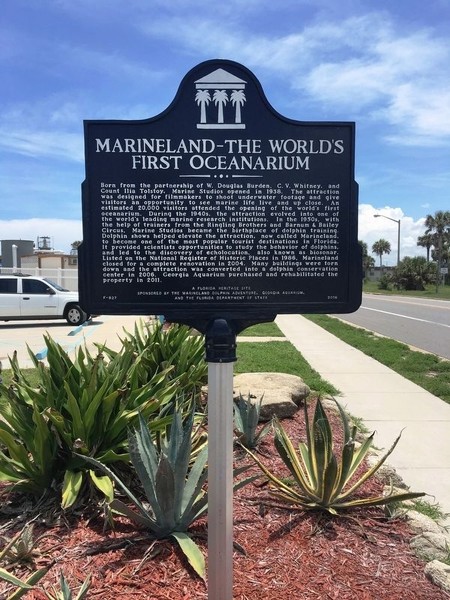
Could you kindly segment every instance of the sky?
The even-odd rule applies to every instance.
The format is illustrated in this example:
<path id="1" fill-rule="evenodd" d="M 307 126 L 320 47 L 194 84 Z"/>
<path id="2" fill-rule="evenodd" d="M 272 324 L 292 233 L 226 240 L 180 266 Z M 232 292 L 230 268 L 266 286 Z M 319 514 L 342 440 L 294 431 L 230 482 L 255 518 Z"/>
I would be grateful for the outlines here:
<path id="1" fill-rule="evenodd" d="M 354 121 L 356 125 L 356 179 L 359 184 L 359 238 L 371 246 L 380 237 L 391 242 L 391 253 L 382 264 L 397 264 L 397 222 L 372 216 L 377 213 L 401 222 L 401 257 L 427 254 L 415 242 L 424 232 L 425 215 L 450 209 L 450 0 L 376 0 L 222 0 L 1 0 L 0 33 L 0 240 L 50 237 L 53 248 L 68 252 L 72 242 L 82 239 L 81 183 L 85 177 L 83 119 L 145 119 L 159 114 L 170 104 L 184 75 L 202 61 L 217 58 L 235 60 L 250 69 L 259 80 L 271 105 L 284 116 L 301 121 Z"/>

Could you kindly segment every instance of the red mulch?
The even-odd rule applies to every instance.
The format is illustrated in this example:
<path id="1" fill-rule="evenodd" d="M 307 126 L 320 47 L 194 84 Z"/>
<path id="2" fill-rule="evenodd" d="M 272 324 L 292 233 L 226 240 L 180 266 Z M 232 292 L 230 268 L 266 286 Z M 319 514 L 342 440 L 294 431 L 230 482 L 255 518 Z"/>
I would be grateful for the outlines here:
<path id="1" fill-rule="evenodd" d="M 407 543 L 414 536 L 405 520 L 385 520 L 382 508 L 358 509 L 337 518 L 316 513 L 292 512 L 266 505 L 271 502 L 266 486 L 251 484 L 236 492 L 234 503 L 234 540 L 243 550 L 236 549 L 234 556 L 234 600 L 322 600 L 326 599 L 353 600 L 441 600 L 450 596 L 429 581 L 424 574 L 424 563 L 414 556 Z M 23 578 L 31 571 L 55 561 L 52 567 L 38 585 L 44 588 L 57 583 L 61 569 L 75 592 L 88 574 L 92 573 L 92 584 L 86 598 L 106 600 L 200 600 L 208 598 L 206 584 L 192 573 L 180 551 L 170 541 L 152 541 L 124 519 L 118 519 L 115 531 L 103 532 L 104 520 L 99 517 L 90 521 L 67 516 L 67 520 L 46 524 L 36 518 L 34 535 L 47 534 L 37 545 L 39 553 L 30 567 L 9 565 L 8 569 Z M 281 466 L 271 440 L 268 436 L 261 445 L 264 463 L 280 473 Z M 295 441 L 304 429 L 303 414 L 300 410 L 295 418 L 283 421 L 283 426 Z M 9 537 L 21 529 L 26 521 L 18 519 L 14 522 L 0 514 L 0 534 Z M 206 522 L 201 520 L 190 529 L 206 556 Z M 374 479 L 364 487 L 364 495 L 381 493 L 383 483 Z M 27 600 L 46 600 L 41 591 L 30 591 L 23 597 Z M 0 599 L 6 598 L 13 588 L 0 580 Z M 338 431 L 338 419 L 330 415 L 333 430 Z M 246 460 L 236 450 L 236 461 Z"/>

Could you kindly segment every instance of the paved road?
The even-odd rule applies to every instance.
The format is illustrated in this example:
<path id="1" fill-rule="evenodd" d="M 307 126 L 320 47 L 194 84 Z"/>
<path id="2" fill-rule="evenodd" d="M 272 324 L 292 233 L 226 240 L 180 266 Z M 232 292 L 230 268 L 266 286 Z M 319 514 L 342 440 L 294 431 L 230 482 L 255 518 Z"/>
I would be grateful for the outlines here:
<path id="1" fill-rule="evenodd" d="M 361 309 L 351 314 L 338 316 L 348 322 L 368 329 L 426 351 L 436 354 L 450 360 L 450 301 L 436 300 L 398 296 L 389 296 L 364 294 Z"/>
<path id="2" fill-rule="evenodd" d="M 361 308 L 357 312 L 347 315 L 337 315 L 343 319 L 354 324 L 398 340 L 423 350 L 431 352 L 443 357 L 450 359 L 450 302 L 398 296 L 369 295 L 365 294 Z M 8 357 L 14 350 L 18 350 L 19 364 L 24 367 L 32 364 L 26 348 L 27 343 L 33 352 L 39 355 L 45 348 L 43 336 L 47 332 L 71 354 L 80 345 L 87 344 L 90 350 L 95 350 L 94 343 L 103 343 L 108 339 L 108 345 L 118 342 L 125 326 L 129 332 L 134 329 L 134 322 L 141 317 L 109 316 L 96 317 L 91 323 L 82 327 L 74 328 L 62 320 L 0 323 L 0 360 L 5 368 L 9 367 Z"/>
<path id="3" fill-rule="evenodd" d="M 97 353 L 96 344 L 103 344 L 107 342 L 108 347 L 118 350 L 121 346 L 120 337 L 124 338 L 124 327 L 128 332 L 133 332 L 136 321 L 147 318 L 136 316 L 99 316 L 79 327 L 70 326 L 64 320 L 42 321 L 20 321 L 0 322 L 0 359 L 5 369 L 10 367 L 8 358 L 16 350 L 18 354 L 19 365 L 23 368 L 34 366 L 28 353 L 27 346 L 39 358 L 44 358 L 46 348 L 44 335 L 48 334 L 72 356 L 80 346 L 86 346 L 90 352 Z"/>

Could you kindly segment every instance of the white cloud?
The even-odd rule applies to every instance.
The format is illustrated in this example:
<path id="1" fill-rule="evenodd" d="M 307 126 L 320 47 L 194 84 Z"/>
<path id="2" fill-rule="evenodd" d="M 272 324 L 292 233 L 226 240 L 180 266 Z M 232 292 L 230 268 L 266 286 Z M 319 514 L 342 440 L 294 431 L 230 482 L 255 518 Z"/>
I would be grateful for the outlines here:
<path id="1" fill-rule="evenodd" d="M 84 160 L 83 140 L 81 132 L 78 134 L 65 132 L 53 131 L 22 129 L 10 130 L 0 129 L 0 146 L 7 150 L 34 157 L 39 156 L 45 156 L 55 158 L 62 158 L 80 162 Z"/>
<path id="2" fill-rule="evenodd" d="M 419 85 L 407 84 L 398 86 L 393 95 L 388 106 L 378 112 L 378 116 L 386 118 L 390 123 L 400 126 L 400 134 L 386 136 L 385 139 L 393 143 L 402 142 L 408 145 L 433 145 L 439 142 L 448 144 L 450 140 L 450 84 L 435 86 L 430 94 L 431 81 L 423 83 L 422 89 Z"/>
<path id="3" fill-rule="evenodd" d="M 450 45 L 447 40 L 434 38 L 429 30 L 401 35 L 391 31 L 391 27 L 378 24 L 379 30 L 366 31 L 366 38 L 359 38 L 359 47 L 352 59 L 323 62 L 309 72 L 306 77 L 306 88 L 318 99 L 325 102 L 330 98 L 339 105 L 360 112 L 367 109 L 372 119 L 386 121 L 397 128 L 385 139 L 392 143 L 408 145 L 435 145 L 443 142 L 450 143 L 450 85 L 447 75 L 450 56 Z"/>
<path id="4" fill-rule="evenodd" d="M 393 128 L 386 140 L 391 143 L 406 145 L 437 145 L 450 143 L 450 83 L 448 79 L 448 65 L 450 61 L 450 43 L 448 39 L 436 37 L 429 29 L 399 32 L 387 13 L 373 12 L 364 16 L 345 19 L 339 22 L 322 21 L 285 36 L 253 34 L 242 25 L 196 17 L 195 25 L 191 19 L 175 17 L 141 23 L 140 28 L 150 36 L 168 38 L 201 56 L 208 55 L 230 58 L 270 72 L 273 76 L 286 78 L 292 88 L 328 107 L 328 112 L 351 112 L 355 118 L 385 122 Z"/>
<path id="5" fill-rule="evenodd" d="M 84 161 L 83 130 L 83 120 L 91 115 L 95 119 L 142 119 L 153 116 L 161 111 L 163 107 L 151 107 L 145 104 L 127 105 L 113 105 L 104 103 L 94 109 L 89 104 L 89 100 L 67 101 L 62 97 L 53 95 L 33 104 L 22 103 L 15 105 L 13 109 L 3 111 L 0 120 L 0 149 L 27 156 L 38 157 L 47 157 L 67 160 L 79 163 Z"/>
<path id="6" fill-rule="evenodd" d="M 82 240 L 82 224 L 80 220 L 58 219 L 48 219 L 35 218 L 24 220 L 25 219 L 0 220 L 0 240 L 29 240 L 36 242 L 38 237 L 46 236 L 50 237 L 53 249 L 66 252 L 70 252 L 72 242 Z"/>
<path id="7" fill-rule="evenodd" d="M 374 215 L 379 214 L 391 219 L 400 220 L 400 258 L 407 256 L 425 256 L 426 252 L 424 248 L 417 246 L 417 239 L 425 232 L 425 218 L 421 218 L 415 221 L 412 217 L 405 215 L 402 209 L 387 206 L 381 207 L 375 207 L 369 204 L 360 204 L 359 209 L 358 238 L 367 243 L 370 255 L 373 243 L 381 238 L 385 239 L 391 243 L 391 254 L 383 258 L 383 263 L 387 265 L 395 265 L 397 261 L 398 233 L 398 225 L 394 221 L 381 217 L 375 219 Z"/>
<path id="8" fill-rule="evenodd" d="M 82 119 L 80 110 L 76 102 L 68 101 L 64 97 L 57 95 L 53 95 L 36 102 L 29 102 L 15 103 L 13 107 L 9 109 L 4 108 L 1 114 L 0 123 L 0 148 L 16 153 L 32 157 L 42 156 L 67 159 L 80 162 L 83 158 Z"/>

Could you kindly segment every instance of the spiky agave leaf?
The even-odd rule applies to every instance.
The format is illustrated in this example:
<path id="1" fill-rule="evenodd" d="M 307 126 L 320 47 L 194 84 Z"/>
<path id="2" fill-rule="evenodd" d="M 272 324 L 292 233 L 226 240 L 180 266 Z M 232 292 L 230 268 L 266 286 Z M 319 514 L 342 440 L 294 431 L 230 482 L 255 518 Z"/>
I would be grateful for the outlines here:
<path id="1" fill-rule="evenodd" d="M 7 600 L 17 600 L 27 594 L 42 577 L 44 577 L 51 567 L 52 565 L 44 567 L 34 572 L 25 580 L 19 579 L 4 569 L 0 568 L 0 578 L 18 587 L 18 589 L 9 596 Z"/>
<path id="2" fill-rule="evenodd" d="M 73 593 L 69 586 L 69 584 L 62 571 L 60 573 L 59 586 L 59 590 L 56 589 L 55 586 L 51 586 L 53 592 L 45 591 L 45 594 L 48 600 L 72 600 L 73 598 Z M 91 575 L 88 575 L 84 581 L 76 596 L 74 600 L 84 600 L 89 589 L 91 584 Z"/>
<path id="3" fill-rule="evenodd" d="M 75 598 L 75 600 L 84 600 L 90 587 L 91 583 L 91 575 L 89 574 L 84 581 Z"/>
<path id="4" fill-rule="evenodd" d="M 400 434 L 390 448 L 376 464 L 364 472 L 356 481 L 352 481 L 353 476 L 366 457 L 370 449 L 374 434 L 370 435 L 357 450 L 355 444 L 356 427 L 351 428 L 347 416 L 336 400 L 344 432 L 341 455 L 339 461 L 335 454 L 332 428 L 319 398 L 311 422 L 305 405 L 306 443 L 300 441 L 298 453 L 295 449 L 289 437 L 279 422 L 274 419 L 275 447 L 294 478 L 295 486 L 289 485 L 267 469 L 259 459 L 247 450 L 271 482 L 271 492 L 273 496 L 288 504 L 297 505 L 305 509 L 322 509 L 336 515 L 339 510 L 352 508 L 358 506 L 369 506 L 382 505 L 423 496 L 424 493 L 407 492 L 396 494 L 392 492 L 386 496 L 380 496 L 365 498 L 352 498 L 353 494 L 371 477 L 375 474 L 395 448 L 400 438 Z"/>
<path id="5" fill-rule="evenodd" d="M 171 537 L 175 539 L 186 557 L 190 565 L 201 578 L 205 581 L 205 558 L 197 545 L 187 533 L 178 531 L 176 532 L 172 532 Z"/>
<path id="6" fill-rule="evenodd" d="M 267 434 L 271 426 L 270 422 L 257 432 L 257 428 L 259 423 L 261 407 L 263 399 L 263 396 L 256 403 L 252 401 L 249 393 L 247 400 L 240 393 L 238 400 L 234 402 L 234 422 L 238 440 L 240 444 L 247 448 L 251 449 L 256 448 L 265 435 Z"/>
<path id="7" fill-rule="evenodd" d="M 142 482 L 149 502 L 154 512 L 161 529 L 160 535 L 165 536 L 171 531 L 186 531 L 189 526 L 206 508 L 207 502 L 203 501 L 202 487 L 207 477 L 207 446 L 199 453 L 190 468 L 192 444 L 193 412 L 183 427 L 181 414 L 175 413 L 172 425 L 167 440 L 162 442 L 158 453 L 142 418 L 140 420 L 140 428 L 134 432 L 130 449 L 131 459 Z"/>
<path id="8" fill-rule="evenodd" d="M 186 555 L 189 562 L 200 577 L 205 578 L 204 559 L 198 547 L 186 532 L 190 524 L 207 510 L 207 497 L 202 488 L 207 476 L 207 445 L 199 452 L 190 470 L 191 439 L 193 423 L 193 413 L 183 427 L 181 415 L 175 414 L 168 439 L 163 442 L 159 451 L 152 439 L 148 428 L 141 414 L 139 418 L 139 429 L 135 429 L 129 436 L 129 449 L 131 460 L 145 492 L 150 509 L 146 508 L 142 502 L 125 485 L 115 473 L 92 457 L 83 458 L 106 472 L 116 483 L 134 504 L 138 511 L 133 510 L 118 499 L 113 500 L 109 507 L 148 529 L 157 539 L 173 537 Z"/>
<path id="9" fill-rule="evenodd" d="M 277 419 L 274 422 L 274 444 L 282 459 L 288 468 L 302 493 L 301 495 L 314 501 L 318 501 L 319 497 L 315 493 L 315 475 L 313 467 L 308 456 L 308 463 L 302 461 L 302 455 L 297 453 L 289 437 Z"/>

